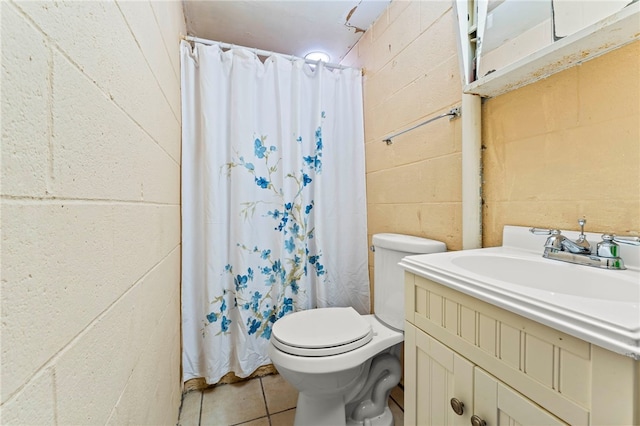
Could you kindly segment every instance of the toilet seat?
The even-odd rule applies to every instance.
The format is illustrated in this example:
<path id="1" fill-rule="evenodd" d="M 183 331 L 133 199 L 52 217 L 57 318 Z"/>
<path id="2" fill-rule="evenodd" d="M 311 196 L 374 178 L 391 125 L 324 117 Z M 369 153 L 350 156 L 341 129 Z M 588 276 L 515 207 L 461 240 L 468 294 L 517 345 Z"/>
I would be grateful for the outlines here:
<path id="1" fill-rule="evenodd" d="M 292 355 L 314 357 L 321 357 L 341 354 L 362 347 L 371 341 L 373 334 L 370 322 L 366 320 L 351 307 L 343 308 L 332 307 L 297 312 L 284 317 L 277 321 L 272 328 L 272 342 L 275 347 L 284 352 Z"/>

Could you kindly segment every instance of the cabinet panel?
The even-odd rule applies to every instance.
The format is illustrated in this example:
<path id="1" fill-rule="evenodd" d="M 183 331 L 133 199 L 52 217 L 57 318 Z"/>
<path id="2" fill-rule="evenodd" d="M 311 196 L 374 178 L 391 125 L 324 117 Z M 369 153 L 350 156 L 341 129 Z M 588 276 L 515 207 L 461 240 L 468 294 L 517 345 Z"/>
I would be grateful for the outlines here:
<path id="1" fill-rule="evenodd" d="M 501 360 L 511 367 L 516 369 L 520 369 L 520 359 L 521 335 L 520 331 L 505 324 L 500 324 L 500 349 L 499 356 Z"/>
<path id="2" fill-rule="evenodd" d="M 526 335 L 525 342 L 525 368 L 524 372 L 529 376 L 537 380 L 549 388 L 553 387 L 554 371 L 555 362 L 554 353 L 554 346 L 549 343 L 530 335 Z"/>
<path id="3" fill-rule="evenodd" d="M 460 332 L 459 336 L 467 341 L 472 344 L 475 344 L 476 340 L 476 315 L 475 311 L 465 306 L 461 305 L 460 304 L 461 320 Z"/>
<path id="4" fill-rule="evenodd" d="M 640 362 L 607 350 L 419 276 L 407 273 L 406 312 L 407 321 L 405 332 L 407 359 L 405 366 L 405 425 L 456 424 L 469 425 L 471 416 L 476 414 L 485 419 L 488 425 L 572 424 L 581 425 L 621 425 L 640 424 Z M 463 416 L 456 416 L 448 404 L 453 396 L 467 404 Z M 420 385 L 420 397 L 416 396 Z M 423 384 L 426 377 L 432 378 Z"/>
<path id="5" fill-rule="evenodd" d="M 446 320 L 443 326 L 442 309 L 432 318 L 429 311 L 425 314 L 414 310 L 412 318 L 416 326 L 463 357 L 471 361 L 541 406 L 552 407 L 555 415 L 571 424 L 588 424 L 591 400 L 587 389 L 591 389 L 591 345 L 579 339 L 481 301 L 418 276 L 414 276 L 413 285 L 421 290 L 411 292 L 416 299 L 407 304 L 408 307 L 422 306 L 432 299 L 438 299 L 437 305 L 445 307 Z M 449 312 L 458 313 L 458 327 L 449 326 L 449 319 L 454 317 Z"/>
<path id="6" fill-rule="evenodd" d="M 457 333 L 458 327 L 458 304 L 449 300 L 445 300 L 445 322 L 444 327 L 452 333 Z"/>
<path id="7" fill-rule="evenodd" d="M 456 354 L 450 349 L 408 323 L 405 326 L 405 338 L 406 342 L 405 355 L 405 425 L 469 425 L 473 407 L 473 364 Z M 451 398 L 456 398 L 465 404 L 462 416 L 455 414 L 450 404 Z"/>
<path id="8" fill-rule="evenodd" d="M 476 367 L 474 373 L 475 414 L 482 418 L 489 425 L 507 426 L 512 425 L 535 426 L 552 425 L 557 426 L 566 424 L 512 389 L 506 386 L 480 368 Z"/>
<path id="9" fill-rule="evenodd" d="M 478 346 L 490 354 L 495 356 L 496 354 L 497 333 L 496 326 L 496 321 L 492 318 L 481 314 L 477 316 L 479 321 L 478 336 Z"/>

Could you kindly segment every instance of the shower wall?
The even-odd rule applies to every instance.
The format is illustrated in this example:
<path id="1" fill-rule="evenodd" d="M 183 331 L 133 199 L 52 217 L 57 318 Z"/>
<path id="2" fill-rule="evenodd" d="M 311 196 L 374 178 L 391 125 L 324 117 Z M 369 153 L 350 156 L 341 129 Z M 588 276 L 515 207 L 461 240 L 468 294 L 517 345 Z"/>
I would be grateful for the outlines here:
<path id="1" fill-rule="evenodd" d="M 180 359 L 180 105 L 179 34 L 185 32 L 181 2 L 1 2 L 2 59 L 2 394 L 2 424 L 176 424 L 181 394 Z"/>

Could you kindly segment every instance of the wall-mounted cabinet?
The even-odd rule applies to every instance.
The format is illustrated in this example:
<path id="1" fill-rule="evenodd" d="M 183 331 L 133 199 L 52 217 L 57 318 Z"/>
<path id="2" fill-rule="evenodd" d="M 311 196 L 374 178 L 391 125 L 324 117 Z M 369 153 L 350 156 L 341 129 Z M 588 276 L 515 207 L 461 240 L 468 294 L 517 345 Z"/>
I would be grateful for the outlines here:
<path id="1" fill-rule="evenodd" d="M 487 97 L 494 97 L 534 82 L 623 46 L 640 38 L 640 3 L 617 0 L 606 2 L 579 2 L 563 0 L 525 1 L 506 0 L 502 1 L 474 1 L 471 7 L 478 23 L 473 25 L 473 33 L 461 29 L 462 53 L 471 51 L 473 71 L 465 82 L 463 92 Z M 458 13 L 465 7 L 458 4 Z"/>
<path id="2" fill-rule="evenodd" d="M 483 420 L 488 425 L 560 425 L 569 424 L 592 425 L 623 425 L 638 424 L 640 420 L 640 395 L 636 392 L 640 385 L 640 361 L 620 355 L 413 274 L 406 272 L 405 381 L 405 423 L 420 425 L 481 425 Z M 461 410 L 456 410 L 459 401 L 463 406 Z"/>

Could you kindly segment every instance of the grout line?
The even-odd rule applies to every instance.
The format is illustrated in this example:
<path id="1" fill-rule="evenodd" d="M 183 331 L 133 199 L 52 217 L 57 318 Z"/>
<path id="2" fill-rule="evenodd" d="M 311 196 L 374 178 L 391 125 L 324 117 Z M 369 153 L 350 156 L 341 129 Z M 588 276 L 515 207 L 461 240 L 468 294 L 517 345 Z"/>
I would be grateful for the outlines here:
<path id="1" fill-rule="evenodd" d="M 83 67 L 79 64 L 59 45 L 58 41 L 42 29 L 32 17 L 26 12 L 13 0 L 12 4 L 18 13 L 35 29 L 42 34 L 50 45 L 51 49 L 54 49 L 68 61 L 73 67 L 99 90 L 106 98 L 111 100 L 112 104 L 128 118 L 162 150 L 178 167 L 181 167 L 180 163 L 180 159 L 175 159 L 163 145 L 150 134 L 148 130 L 131 115 L 125 108 L 115 101 L 108 88 L 104 88 L 85 71 Z M 176 120 L 177 118 L 169 104 L 169 109 Z"/>
<path id="2" fill-rule="evenodd" d="M 262 379 L 260 376 L 258 379 L 260 381 L 260 385 L 264 403 L 266 413 L 267 413 L 268 416 L 270 413 L 267 404 L 266 400 L 266 396 Z"/>
<path id="3" fill-rule="evenodd" d="M 263 416 L 256 418 L 247 420 L 240 423 L 235 423 L 228 426 L 241 426 L 254 421 L 266 418 L 268 419 L 270 425 L 270 420 L 269 416 Z"/>
<path id="4" fill-rule="evenodd" d="M 401 405 L 394 397 L 392 393 L 390 393 L 389 396 L 392 401 L 397 405 L 400 410 L 404 413 L 404 409 L 403 406 L 404 404 Z M 404 386 L 400 385 L 402 384 L 397 384 L 395 387 L 401 390 L 404 398 Z"/>
<path id="5" fill-rule="evenodd" d="M 186 392 L 181 392 L 180 405 L 178 411 L 178 417 L 177 421 L 176 426 L 180 426 L 180 422 L 182 418 L 182 414 L 184 403 Z"/>
<path id="6" fill-rule="evenodd" d="M 55 367 L 51 367 L 51 375 L 53 384 L 52 388 L 53 398 L 52 397 L 53 403 L 54 419 L 55 425 L 59 425 L 59 415 L 58 392 L 58 381 L 56 373 Z"/>
<path id="7" fill-rule="evenodd" d="M 395 403 L 400 410 L 404 413 L 404 408 L 397 402 L 394 397 L 390 395 L 390 399 Z"/>
<path id="8" fill-rule="evenodd" d="M 173 207 L 180 206 L 180 203 L 166 203 L 154 201 L 142 200 L 109 199 L 91 198 L 68 198 L 53 196 L 45 197 L 31 196 L 13 195 L 1 194 L 0 199 L 5 203 L 11 204 L 28 203 L 32 202 L 39 205 L 46 204 L 54 204 L 56 205 L 61 203 L 74 204 L 80 204 L 84 205 L 89 204 L 96 204 L 100 205 L 104 204 L 113 205 L 137 205 L 160 206 Z"/>
<path id="9" fill-rule="evenodd" d="M 117 0 L 115 4 L 121 15 L 138 48 L 138 49 L 154 78 L 156 83 L 176 121 L 180 126 L 180 120 L 172 104 L 169 100 L 164 90 L 165 89 L 160 82 L 143 49 L 137 37 L 120 6 L 119 2 Z M 153 17 L 157 28 L 157 21 L 151 3 L 147 4 L 151 8 Z M 175 70 L 170 59 L 167 54 L 167 58 L 174 75 L 175 75 Z M 163 39 L 162 44 L 165 51 L 167 51 L 166 46 Z M 162 40 L 162 35 L 160 32 L 160 37 Z"/>
<path id="10" fill-rule="evenodd" d="M 47 127 L 48 169 L 48 173 L 45 188 L 45 194 L 51 194 L 55 192 L 55 166 L 54 162 L 55 156 L 55 137 L 53 113 L 54 105 L 54 75 L 55 71 L 54 66 L 54 49 L 47 36 L 44 37 L 46 42 L 48 54 L 48 74 L 47 97 Z"/>
<path id="11" fill-rule="evenodd" d="M 268 414 L 270 415 L 274 415 L 279 414 L 292 410 L 293 410 L 297 407 L 291 407 L 293 408 L 288 408 L 283 410 Z"/>
<path id="12" fill-rule="evenodd" d="M 15 398 L 29 385 L 40 372 L 50 368 L 55 368 L 56 362 L 65 354 L 72 349 L 75 344 L 93 329 L 93 327 L 106 317 L 113 308 L 132 293 L 156 268 L 172 255 L 176 250 L 180 251 L 180 244 L 178 244 L 140 276 L 137 280 L 121 294 L 86 324 L 84 328 L 66 342 L 52 355 L 40 365 L 26 378 L 22 384 L 13 391 L 4 401 L 3 405 Z"/>
<path id="13" fill-rule="evenodd" d="M 149 2 L 154 20 L 156 25 L 160 32 L 160 38 L 167 54 L 172 71 L 177 80 L 181 83 L 181 76 L 177 75 L 181 73 L 176 71 L 175 65 L 173 61 L 171 52 L 168 46 L 164 36 L 164 32 L 162 31 L 162 27 L 159 22 L 157 17 L 156 12 L 151 2 Z M 184 3 L 182 6 L 183 12 L 183 16 L 186 20 L 186 16 L 184 13 Z M 180 65 L 181 59 L 178 64 L 178 70 L 180 70 Z M 178 50 L 179 48 L 180 42 L 178 42 Z M 185 25 L 186 27 L 186 21 Z"/>
<path id="14" fill-rule="evenodd" d="M 453 151 L 448 153 L 431 157 L 419 159 L 405 163 L 396 165 L 390 165 L 389 167 L 375 170 L 375 171 L 366 172 L 366 176 L 373 175 L 385 172 L 394 171 L 401 168 L 415 166 L 421 163 L 436 160 L 440 160 L 445 159 L 449 157 L 461 156 L 461 151 Z"/>
<path id="15" fill-rule="evenodd" d="M 202 407 L 203 403 L 204 393 L 201 389 L 200 392 L 200 401 L 198 417 L 198 426 L 200 426 L 202 421 Z"/>
<path id="16" fill-rule="evenodd" d="M 262 377 L 259 377 L 260 385 L 262 393 L 265 409 L 265 411 L 267 415 L 267 419 L 269 423 L 270 426 L 271 426 L 271 423 L 270 412 L 267 404 L 266 395 L 262 379 Z"/>

